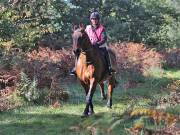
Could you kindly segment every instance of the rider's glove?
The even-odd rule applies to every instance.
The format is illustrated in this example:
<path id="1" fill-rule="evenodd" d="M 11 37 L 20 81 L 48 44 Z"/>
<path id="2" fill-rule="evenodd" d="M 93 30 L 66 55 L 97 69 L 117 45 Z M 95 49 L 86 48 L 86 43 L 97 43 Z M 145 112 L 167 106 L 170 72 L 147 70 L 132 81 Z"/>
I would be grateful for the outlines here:
<path id="1" fill-rule="evenodd" d="M 91 45 L 95 46 L 99 46 L 98 42 L 96 42 Z"/>

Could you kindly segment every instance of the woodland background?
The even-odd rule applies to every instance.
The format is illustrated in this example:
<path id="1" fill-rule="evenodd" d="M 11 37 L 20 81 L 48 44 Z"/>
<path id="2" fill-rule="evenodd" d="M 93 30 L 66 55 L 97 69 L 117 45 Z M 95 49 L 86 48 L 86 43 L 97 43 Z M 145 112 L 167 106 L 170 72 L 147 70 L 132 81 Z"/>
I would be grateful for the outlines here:
<path id="1" fill-rule="evenodd" d="M 84 0 L 0 0 L 0 135 L 28 134 L 46 134 L 50 135 L 63 134 L 73 135 L 96 134 L 113 134 L 111 135 L 126 134 L 170 134 L 175 135 L 180 133 L 179 123 L 180 117 L 180 58 L 180 0 Z M 116 52 L 118 67 L 117 77 L 119 84 L 114 91 L 113 101 L 114 105 L 112 110 L 107 110 L 104 106 L 106 101 L 101 101 L 99 89 L 98 87 L 94 98 L 95 111 L 95 115 L 87 119 L 79 119 L 84 107 L 84 91 L 76 78 L 69 76 L 69 72 L 74 64 L 74 57 L 72 51 L 72 39 L 71 35 L 73 26 L 80 23 L 89 24 L 89 14 L 95 9 L 101 13 L 101 21 L 107 29 L 109 47 Z"/>

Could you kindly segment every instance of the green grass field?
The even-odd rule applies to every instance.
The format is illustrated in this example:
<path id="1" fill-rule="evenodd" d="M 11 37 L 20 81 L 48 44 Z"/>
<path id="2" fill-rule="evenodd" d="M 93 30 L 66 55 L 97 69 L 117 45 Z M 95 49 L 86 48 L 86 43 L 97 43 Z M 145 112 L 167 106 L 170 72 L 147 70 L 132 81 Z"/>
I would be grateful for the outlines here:
<path id="1" fill-rule="evenodd" d="M 138 119 L 131 119 L 124 113 L 134 107 L 156 108 L 156 105 L 154 105 L 155 100 L 159 97 L 166 95 L 168 93 L 161 87 L 165 87 L 173 79 L 180 79 L 180 70 L 164 70 L 162 74 L 158 74 L 156 70 L 152 75 L 152 78 L 147 78 L 147 80 L 143 83 L 138 84 L 137 87 L 126 90 L 122 87 L 126 80 L 122 79 L 119 79 L 120 85 L 114 90 L 113 97 L 113 107 L 110 111 L 106 107 L 106 101 L 102 101 L 100 97 L 100 92 L 98 87 L 93 99 L 94 103 L 95 114 L 93 116 L 86 118 L 81 118 L 81 115 L 85 106 L 84 98 L 84 90 L 80 87 L 79 83 L 67 84 L 66 87 L 70 93 L 70 100 L 61 104 L 60 108 L 53 108 L 50 106 L 25 106 L 4 112 L 0 112 L 0 135 L 64 135 L 102 135 L 126 135 L 130 134 L 124 128 L 130 128 Z M 168 110 L 165 111 L 180 115 L 180 106 L 176 105 L 167 109 Z M 147 122 L 146 125 L 152 127 L 153 125 Z"/>

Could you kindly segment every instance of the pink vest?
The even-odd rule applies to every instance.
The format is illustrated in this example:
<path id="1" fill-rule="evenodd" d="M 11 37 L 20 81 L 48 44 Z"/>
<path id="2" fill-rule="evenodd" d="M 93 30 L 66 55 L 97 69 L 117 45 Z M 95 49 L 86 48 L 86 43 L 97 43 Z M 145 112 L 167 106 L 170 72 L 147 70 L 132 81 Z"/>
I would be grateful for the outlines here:
<path id="1" fill-rule="evenodd" d="M 90 25 L 87 26 L 85 30 L 88 35 L 90 40 L 92 44 L 98 42 L 96 41 L 101 41 L 101 35 L 104 30 L 104 28 L 100 23 L 99 27 L 95 30 L 95 32 L 92 30 L 92 26 Z M 94 33 L 96 32 L 96 34 Z M 97 34 L 97 36 L 95 35 Z"/>

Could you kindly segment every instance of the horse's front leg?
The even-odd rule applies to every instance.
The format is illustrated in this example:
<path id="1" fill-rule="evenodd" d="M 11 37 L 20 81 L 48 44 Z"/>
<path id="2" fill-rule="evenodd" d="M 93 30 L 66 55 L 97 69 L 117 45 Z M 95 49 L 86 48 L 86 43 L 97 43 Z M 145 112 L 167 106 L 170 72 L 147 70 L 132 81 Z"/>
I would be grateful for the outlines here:
<path id="1" fill-rule="evenodd" d="M 84 81 L 81 81 L 81 85 L 82 85 L 85 91 L 85 96 L 87 96 L 89 89 L 89 84 L 84 83 Z M 84 110 L 83 117 L 88 115 L 87 112 L 86 114 Z M 88 111 L 87 109 L 86 111 Z"/>
<path id="2" fill-rule="evenodd" d="M 86 116 L 93 114 L 94 112 L 92 101 L 92 98 L 96 88 L 97 83 L 93 77 L 91 80 L 90 78 L 90 85 L 89 90 L 86 96 L 86 107 L 85 107 L 83 115 Z"/>

